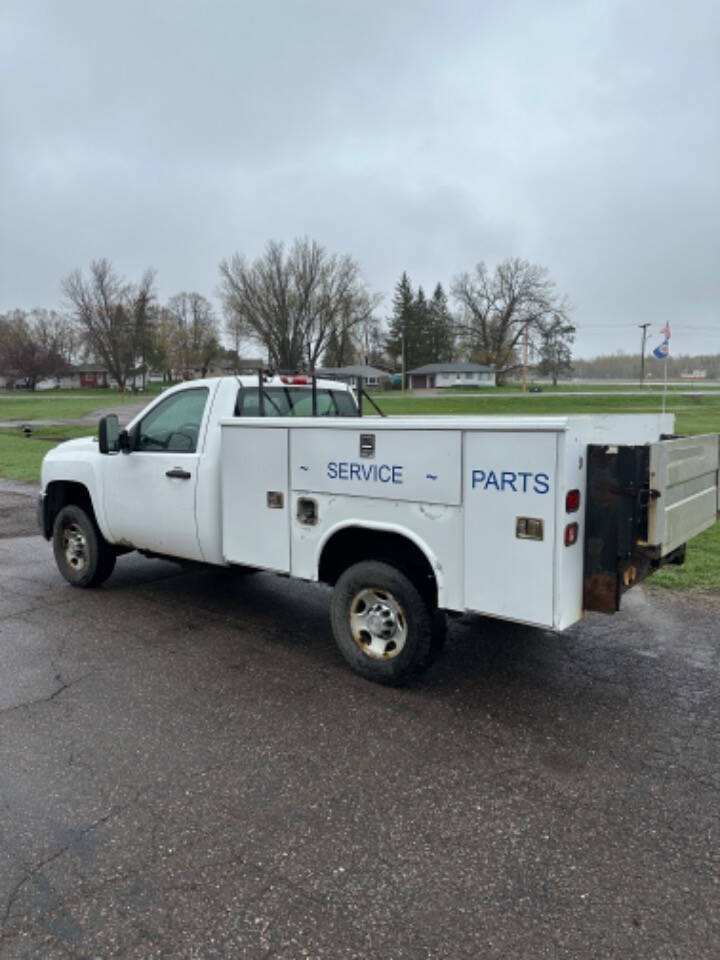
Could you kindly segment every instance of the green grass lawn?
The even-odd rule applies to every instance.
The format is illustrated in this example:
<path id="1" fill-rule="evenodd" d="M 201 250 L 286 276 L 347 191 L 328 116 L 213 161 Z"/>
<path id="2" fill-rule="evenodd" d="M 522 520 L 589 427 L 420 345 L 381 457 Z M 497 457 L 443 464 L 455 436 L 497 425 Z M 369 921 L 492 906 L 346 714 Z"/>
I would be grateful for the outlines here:
<path id="1" fill-rule="evenodd" d="M 127 392 L 123 394 L 113 389 L 96 390 L 84 389 L 41 391 L 37 392 L 25 391 L 0 391 L 0 420 L 59 420 L 79 418 L 102 408 L 118 404 L 142 402 L 145 397 L 148 401 L 160 391 L 162 384 L 152 384 L 147 391 L 137 394 Z"/>
<path id="2" fill-rule="evenodd" d="M 465 415 L 535 414 L 542 415 L 616 413 L 659 413 L 662 408 L 662 394 L 650 393 L 640 396 L 603 395 L 587 396 L 573 396 L 570 392 L 562 396 L 547 396 L 543 394 L 523 394 L 519 392 L 511 396 L 498 396 L 492 392 L 469 396 L 448 395 L 432 396 L 395 393 L 375 393 L 374 398 L 382 410 L 389 415 L 407 414 L 414 415 L 426 414 Z M 666 412 L 676 413 L 676 428 L 678 432 L 689 433 L 720 432 L 720 396 L 667 396 Z"/>
<path id="3" fill-rule="evenodd" d="M 18 429 L 0 429 L 0 476 L 19 482 L 36 485 L 40 484 L 40 467 L 45 454 L 64 440 L 80 436 L 94 435 L 97 431 L 95 427 L 86 427 L 73 425 L 66 427 L 36 427 L 31 438 L 26 438 Z"/>
<path id="4" fill-rule="evenodd" d="M 681 566 L 667 566 L 658 571 L 647 581 L 647 585 L 654 588 L 698 589 L 720 593 L 720 521 L 711 528 L 689 543 L 685 563 Z"/>
<path id="5" fill-rule="evenodd" d="M 643 385 L 631 382 L 623 384 L 613 383 L 608 384 L 575 382 L 571 383 L 562 382 L 555 386 L 549 383 L 537 383 L 528 380 L 528 387 L 539 386 L 543 392 L 561 393 L 592 392 L 610 393 L 615 392 L 641 391 L 657 395 L 661 395 L 663 391 L 662 383 L 654 382 Z M 523 393 L 521 384 L 513 382 L 495 388 L 481 387 L 471 383 L 444 388 L 442 392 L 476 392 L 491 395 L 495 393 Z M 691 381 L 681 384 L 676 383 L 668 384 L 668 392 L 701 392 L 705 390 L 716 390 L 720 387 L 720 383 L 712 381 Z"/>

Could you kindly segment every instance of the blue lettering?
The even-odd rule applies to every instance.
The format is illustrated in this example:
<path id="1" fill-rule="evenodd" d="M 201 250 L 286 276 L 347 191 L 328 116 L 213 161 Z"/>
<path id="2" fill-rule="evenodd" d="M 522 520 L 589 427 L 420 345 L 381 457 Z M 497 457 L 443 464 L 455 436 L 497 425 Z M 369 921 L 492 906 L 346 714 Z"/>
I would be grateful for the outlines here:
<path id="1" fill-rule="evenodd" d="M 483 484 L 485 479 L 485 472 L 482 470 L 473 469 L 472 474 L 472 486 L 473 490 L 476 486 Z"/>
<path id="2" fill-rule="evenodd" d="M 499 492 L 500 488 L 495 472 L 491 470 L 488 474 L 485 484 L 485 489 L 487 490 L 489 486 L 494 486 Z"/>
<path id="3" fill-rule="evenodd" d="M 547 474 L 543 473 L 539 473 L 535 475 L 534 492 L 538 494 L 547 494 L 549 491 L 549 478 Z"/>
<path id="4" fill-rule="evenodd" d="M 501 484 L 502 490 L 505 490 L 506 484 L 514 491 L 512 492 L 517 492 L 515 484 L 516 480 L 516 473 L 508 471 L 503 471 L 501 475 Z"/>
<path id="5" fill-rule="evenodd" d="M 403 473 L 404 467 L 400 465 L 359 463 L 354 461 L 328 461 L 327 466 L 327 478 L 333 480 L 343 480 L 373 482 L 390 483 L 400 485 L 404 484 Z"/>
<path id="6" fill-rule="evenodd" d="M 522 489 L 523 493 L 527 492 L 527 484 L 528 478 L 532 477 L 532 472 L 518 471 L 518 476 L 523 478 Z"/>

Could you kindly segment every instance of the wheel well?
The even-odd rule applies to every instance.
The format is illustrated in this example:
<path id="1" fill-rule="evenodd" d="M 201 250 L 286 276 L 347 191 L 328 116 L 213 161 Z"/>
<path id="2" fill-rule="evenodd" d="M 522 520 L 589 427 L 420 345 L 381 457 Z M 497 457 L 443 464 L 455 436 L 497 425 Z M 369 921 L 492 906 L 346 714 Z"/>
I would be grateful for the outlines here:
<path id="1" fill-rule="evenodd" d="M 356 527 L 341 529 L 329 539 L 323 549 L 319 565 L 319 580 L 333 586 L 345 570 L 356 563 L 365 560 L 379 560 L 399 568 L 413 580 L 420 591 L 433 605 L 437 604 L 437 583 L 433 569 L 425 554 L 412 540 L 401 534 Z"/>
<path id="2" fill-rule="evenodd" d="M 51 538 L 55 518 L 61 509 L 70 504 L 78 506 L 85 510 L 94 522 L 96 521 L 91 498 L 88 490 L 82 483 L 71 481 L 52 481 L 47 487 L 45 497 L 44 524 L 44 534 L 47 540 Z"/>

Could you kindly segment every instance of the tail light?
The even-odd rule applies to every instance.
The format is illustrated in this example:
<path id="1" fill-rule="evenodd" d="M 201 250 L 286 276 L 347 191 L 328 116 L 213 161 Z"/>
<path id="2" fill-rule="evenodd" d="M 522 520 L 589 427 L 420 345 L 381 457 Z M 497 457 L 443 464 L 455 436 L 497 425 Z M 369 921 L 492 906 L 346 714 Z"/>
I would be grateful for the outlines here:
<path id="1" fill-rule="evenodd" d="M 580 506 L 581 495 L 579 490 L 575 489 L 569 491 L 566 496 L 566 512 L 569 513 L 577 512 Z"/>
<path id="2" fill-rule="evenodd" d="M 564 539 L 565 546 L 569 547 L 577 542 L 579 529 L 578 523 L 574 522 L 573 523 L 567 524 L 565 528 Z"/>

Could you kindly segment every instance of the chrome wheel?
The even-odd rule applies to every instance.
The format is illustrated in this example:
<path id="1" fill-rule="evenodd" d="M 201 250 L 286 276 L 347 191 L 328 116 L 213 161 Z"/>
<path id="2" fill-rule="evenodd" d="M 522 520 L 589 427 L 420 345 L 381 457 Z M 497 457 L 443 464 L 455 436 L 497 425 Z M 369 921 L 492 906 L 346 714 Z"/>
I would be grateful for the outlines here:
<path id="1" fill-rule="evenodd" d="M 351 602 L 349 619 L 351 636 L 360 649 L 367 655 L 375 659 L 388 660 L 399 655 L 406 643 L 408 632 L 407 618 L 402 607 L 391 593 L 378 587 L 361 589 Z"/>
<path id="2" fill-rule="evenodd" d="M 78 523 L 72 522 L 65 527 L 62 532 L 62 546 L 65 560 L 69 567 L 78 573 L 82 572 L 88 564 L 88 546 L 86 538 Z"/>

